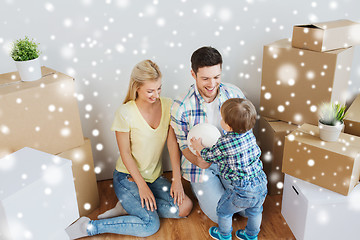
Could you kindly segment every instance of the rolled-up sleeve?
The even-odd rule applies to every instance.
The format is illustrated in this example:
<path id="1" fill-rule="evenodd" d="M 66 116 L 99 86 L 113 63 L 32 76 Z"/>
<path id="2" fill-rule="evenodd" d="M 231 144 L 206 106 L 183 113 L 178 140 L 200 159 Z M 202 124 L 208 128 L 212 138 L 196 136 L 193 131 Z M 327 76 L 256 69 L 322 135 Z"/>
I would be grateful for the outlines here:
<path id="1" fill-rule="evenodd" d="M 177 100 L 174 100 L 174 101 L 171 108 L 171 125 L 173 128 L 181 151 L 182 151 L 187 148 L 188 148 L 187 140 L 187 136 L 189 131 L 189 125 L 187 120 L 186 119 L 185 112 L 182 108 L 181 102 Z"/>
<path id="2" fill-rule="evenodd" d="M 223 155 L 220 149 L 216 143 L 215 145 L 210 148 L 203 148 L 201 152 L 200 153 L 201 157 L 207 162 L 216 162 L 220 161 L 223 157 Z"/>

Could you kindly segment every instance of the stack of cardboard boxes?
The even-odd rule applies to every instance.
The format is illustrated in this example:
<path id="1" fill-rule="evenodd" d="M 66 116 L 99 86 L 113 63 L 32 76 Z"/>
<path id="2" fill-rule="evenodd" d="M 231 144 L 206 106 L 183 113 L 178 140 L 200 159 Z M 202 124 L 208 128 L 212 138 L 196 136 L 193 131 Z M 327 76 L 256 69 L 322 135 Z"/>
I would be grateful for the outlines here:
<path id="1" fill-rule="evenodd" d="M 22 82 L 17 72 L 8 73 L 0 75 L 0 159 L 8 155 L 25 147 L 29 147 L 38 150 L 71 160 L 77 199 L 80 216 L 86 215 L 98 207 L 99 203 L 99 199 L 90 140 L 83 136 L 78 107 L 74 89 L 74 79 L 62 73 L 46 67 L 42 67 L 42 79 L 30 82 Z M 10 178 L 9 181 L 1 184 L 13 184 Z M 24 174 L 30 171 L 32 169 L 24 169 Z M 28 160 L 31 161 L 31 155 Z"/>
<path id="2" fill-rule="evenodd" d="M 356 99 L 348 111 L 347 126 L 351 125 L 351 134 L 341 133 L 339 142 L 325 142 L 319 139 L 317 108 L 324 102 L 335 101 L 345 105 L 354 49 L 352 46 L 359 43 L 360 37 L 360 24 L 345 20 L 338 21 L 307 25 L 295 26 L 292 41 L 285 39 L 264 46 L 263 60 L 260 115 L 261 113 L 259 141 L 263 152 L 262 158 L 269 181 L 269 194 L 280 193 L 284 187 L 282 209 L 282 214 L 296 237 L 300 239 L 317 239 L 312 231 L 316 231 L 316 224 L 306 225 L 306 218 L 301 220 L 295 216 L 297 211 L 305 212 L 312 211 L 315 205 L 309 205 L 312 200 L 318 204 L 327 203 L 329 199 L 336 198 L 336 203 L 328 206 L 349 206 L 342 204 L 346 198 L 339 200 L 338 194 L 349 195 L 359 181 L 360 175 L 360 139 L 356 133 L 359 126 L 359 108 L 360 100 Z M 344 224 L 337 221 L 327 221 L 329 207 L 323 209 L 325 221 L 321 221 L 321 215 L 317 224 L 326 224 L 327 234 L 331 236 L 334 222 L 341 228 L 349 224 L 349 219 Z M 317 190 L 326 193 L 313 196 Z M 313 184 L 302 184 L 303 180 Z M 287 175 L 283 184 L 284 175 L 280 171 Z"/>

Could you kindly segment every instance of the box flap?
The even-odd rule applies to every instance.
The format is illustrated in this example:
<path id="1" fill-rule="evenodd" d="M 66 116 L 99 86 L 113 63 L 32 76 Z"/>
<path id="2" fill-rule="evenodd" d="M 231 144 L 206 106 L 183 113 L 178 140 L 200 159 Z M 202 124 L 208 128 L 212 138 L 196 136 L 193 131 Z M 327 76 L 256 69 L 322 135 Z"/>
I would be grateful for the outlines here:
<path id="1" fill-rule="evenodd" d="M 359 23 L 357 23 L 349 20 L 343 19 L 339 19 L 341 20 L 332 21 L 317 23 L 315 23 L 311 24 L 318 28 L 326 30 L 326 29 L 330 29 L 343 27 L 347 27 L 351 25 L 355 25 Z"/>
<path id="2" fill-rule="evenodd" d="M 318 126 L 311 125 L 305 123 L 291 134 L 287 136 L 290 142 L 289 136 L 292 135 L 291 138 L 295 136 L 295 140 L 299 141 L 304 142 L 313 146 L 320 148 L 337 153 L 341 155 L 353 158 L 357 158 L 360 154 L 360 137 L 359 137 L 344 133 L 341 133 L 339 138 L 337 142 L 326 142 L 321 140 L 319 136 L 319 130 Z"/>
<path id="3" fill-rule="evenodd" d="M 307 24 L 305 25 L 295 25 L 294 28 L 309 28 L 318 29 L 320 28 L 312 24 Z"/>
<path id="4" fill-rule="evenodd" d="M 289 133 L 297 129 L 299 127 L 296 125 L 292 124 L 282 121 L 278 120 L 280 121 L 275 121 L 269 122 L 270 126 L 274 129 L 275 132 L 284 132 L 288 131 Z"/>
<path id="5" fill-rule="evenodd" d="M 348 120 L 358 122 L 360 122 L 360 95 L 358 95 L 355 99 L 353 103 L 352 103 L 347 111 L 347 114 L 345 119 Z"/>

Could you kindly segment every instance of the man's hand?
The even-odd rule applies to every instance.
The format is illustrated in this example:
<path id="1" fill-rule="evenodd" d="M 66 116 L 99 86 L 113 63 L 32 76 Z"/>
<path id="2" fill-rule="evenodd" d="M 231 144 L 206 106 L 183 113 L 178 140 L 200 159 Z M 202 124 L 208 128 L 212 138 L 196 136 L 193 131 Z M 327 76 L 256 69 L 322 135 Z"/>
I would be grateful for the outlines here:
<path id="1" fill-rule="evenodd" d="M 197 158 L 197 166 L 203 169 L 206 169 L 210 167 L 212 163 L 209 163 L 205 161 L 202 157 L 198 155 Z"/>

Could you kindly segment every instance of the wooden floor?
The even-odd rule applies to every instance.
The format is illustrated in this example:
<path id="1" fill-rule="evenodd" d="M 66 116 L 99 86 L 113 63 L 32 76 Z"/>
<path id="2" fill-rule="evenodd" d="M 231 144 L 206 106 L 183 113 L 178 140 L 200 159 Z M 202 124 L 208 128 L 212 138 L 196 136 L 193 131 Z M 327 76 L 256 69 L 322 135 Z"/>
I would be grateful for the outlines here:
<path id="1" fill-rule="evenodd" d="M 145 239 L 150 240 L 199 240 L 212 239 L 208 233 L 208 229 L 215 224 L 203 214 L 191 191 L 189 183 L 184 180 L 184 186 L 186 194 L 193 200 L 194 207 L 190 215 L 185 219 L 161 219 L 161 225 L 159 231 L 150 237 L 144 238 L 114 234 L 104 234 L 91 237 L 83 238 L 89 240 L 118 240 L 122 239 L 131 240 Z M 288 239 L 295 239 L 280 212 L 281 210 L 281 195 L 274 195 L 272 196 L 267 196 L 264 205 L 263 219 L 260 233 L 259 234 L 259 239 L 273 240 Z M 92 219 L 97 219 L 97 215 L 115 206 L 117 199 L 112 186 L 112 180 L 108 180 L 98 182 L 98 186 L 100 197 L 100 207 L 87 216 Z M 233 219 L 233 233 L 234 239 L 237 239 L 234 234 L 237 229 L 245 228 L 247 219 L 237 215 Z M 170 172 L 165 173 L 165 178 L 171 176 Z"/>

